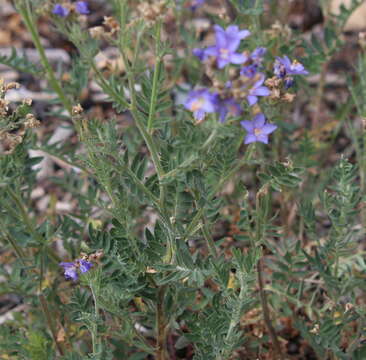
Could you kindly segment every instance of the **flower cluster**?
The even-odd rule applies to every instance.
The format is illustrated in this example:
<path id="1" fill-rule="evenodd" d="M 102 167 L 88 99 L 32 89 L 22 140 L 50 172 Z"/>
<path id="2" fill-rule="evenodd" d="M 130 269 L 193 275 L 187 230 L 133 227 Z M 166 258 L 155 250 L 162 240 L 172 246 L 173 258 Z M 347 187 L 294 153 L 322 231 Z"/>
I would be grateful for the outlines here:
<path id="1" fill-rule="evenodd" d="M 225 122 L 227 115 L 238 116 L 243 112 L 241 104 L 245 102 L 251 107 L 258 103 L 260 97 L 272 96 L 272 92 L 276 90 L 270 81 L 271 86 L 267 87 L 266 76 L 261 69 L 267 48 L 259 47 L 250 52 L 238 52 L 242 40 L 250 36 L 249 30 L 241 30 L 235 25 L 230 25 L 225 29 L 215 24 L 215 44 L 204 49 L 198 48 L 193 49 L 193 54 L 205 65 L 205 73 L 211 81 L 213 90 L 205 88 L 190 91 L 184 107 L 192 112 L 195 119 L 201 122 L 207 113 L 217 113 L 221 122 Z M 274 78 L 284 83 L 286 89 L 292 85 L 294 75 L 308 75 L 303 65 L 296 61 L 292 62 L 286 56 L 282 58 L 277 57 L 274 66 Z M 262 113 L 253 118 L 253 122 L 243 121 L 242 125 L 247 131 L 246 144 L 256 141 L 268 143 L 268 135 L 274 131 L 277 127 L 271 124 L 265 124 L 265 118 Z M 218 71 L 231 64 L 237 65 L 241 67 L 231 67 L 227 73 L 230 79 L 223 81 Z M 287 93 L 283 100 L 288 101 L 294 98 Z"/>
<path id="2" fill-rule="evenodd" d="M 12 82 L 5 84 L 4 80 L 0 77 L 0 120 L 1 124 L 0 129 L 0 154 L 11 154 L 17 146 L 23 142 L 27 129 L 35 128 L 40 126 L 40 122 L 31 112 L 32 99 L 23 99 L 22 103 L 10 109 L 9 106 L 9 101 L 5 98 L 8 91 L 19 89 L 20 85 L 16 82 Z"/>
<path id="3" fill-rule="evenodd" d="M 90 12 L 87 1 L 78 1 L 74 4 L 58 4 L 60 3 L 55 4 L 52 13 L 58 16 L 63 17 L 67 17 L 71 11 L 75 11 L 80 14 L 83 15 L 88 15 Z"/>
<path id="4" fill-rule="evenodd" d="M 82 253 L 81 258 L 76 260 L 72 262 L 62 262 L 58 264 L 63 267 L 65 279 L 70 280 L 77 281 L 79 277 L 79 272 L 84 273 L 88 272 L 93 266 L 92 261 L 96 261 L 100 259 L 103 255 L 103 251 L 99 249 L 96 253 L 89 255 Z"/>
<path id="5" fill-rule="evenodd" d="M 296 60 L 292 62 L 286 55 L 282 58 L 277 56 L 274 66 L 274 74 L 280 79 L 284 79 L 284 84 L 286 88 L 290 88 L 294 82 L 293 75 L 307 75 L 309 74 L 307 70 L 305 70 L 304 66 Z"/>

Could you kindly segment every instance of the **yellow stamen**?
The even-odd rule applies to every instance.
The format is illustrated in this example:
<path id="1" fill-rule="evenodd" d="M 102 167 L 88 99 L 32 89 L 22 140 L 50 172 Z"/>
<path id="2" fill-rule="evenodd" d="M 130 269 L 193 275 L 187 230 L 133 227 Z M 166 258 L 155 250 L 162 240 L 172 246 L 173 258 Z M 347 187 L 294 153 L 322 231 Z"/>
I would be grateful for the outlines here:
<path id="1" fill-rule="evenodd" d="M 222 58 L 227 59 L 229 54 L 229 50 L 227 49 L 225 49 L 221 48 L 220 50 L 221 56 Z"/>
<path id="2" fill-rule="evenodd" d="M 191 111 L 193 111 L 193 112 L 201 109 L 203 106 L 205 102 L 205 99 L 201 97 L 202 98 L 199 98 L 192 103 L 191 107 Z"/>

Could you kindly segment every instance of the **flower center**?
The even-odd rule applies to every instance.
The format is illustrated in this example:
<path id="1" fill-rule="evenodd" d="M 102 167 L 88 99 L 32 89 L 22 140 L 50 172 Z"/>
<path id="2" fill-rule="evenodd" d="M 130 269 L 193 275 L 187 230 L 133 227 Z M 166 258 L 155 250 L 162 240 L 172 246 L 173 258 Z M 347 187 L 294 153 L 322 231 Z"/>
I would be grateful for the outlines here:
<path id="1" fill-rule="evenodd" d="M 205 99 L 202 97 L 199 98 L 192 103 L 191 107 L 191 111 L 196 112 L 194 111 L 200 110 L 203 106 L 205 102 Z"/>
<path id="2" fill-rule="evenodd" d="M 232 115 L 236 115 L 236 114 L 238 111 L 236 107 L 233 105 L 231 105 L 227 108 L 229 109 L 229 113 Z"/>
<path id="3" fill-rule="evenodd" d="M 261 135 L 262 131 L 260 128 L 254 128 L 254 134 L 257 136 Z"/>
<path id="4" fill-rule="evenodd" d="M 228 59 L 229 54 L 229 50 L 224 48 L 221 48 L 220 51 L 221 57 L 224 59 Z"/>

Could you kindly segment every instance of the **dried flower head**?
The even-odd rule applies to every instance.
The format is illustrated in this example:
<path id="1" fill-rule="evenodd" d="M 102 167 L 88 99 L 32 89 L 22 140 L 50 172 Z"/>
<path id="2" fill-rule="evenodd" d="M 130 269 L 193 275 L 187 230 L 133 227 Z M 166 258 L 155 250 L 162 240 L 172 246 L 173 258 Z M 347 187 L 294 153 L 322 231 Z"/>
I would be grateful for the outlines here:
<path id="1" fill-rule="evenodd" d="M 0 116 L 2 117 L 6 116 L 7 113 L 9 108 L 8 109 L 9 101 L 0 98 Z"/>
<path id="2" fill-rule="evenodd" d="M 113 17 L 109 16 L 105 16 L 104 18 L 103 25 L 105 25 L 109 30 L 109 35 L 113 35 L 114 34 L 120 30 L 120 26 L 118 22 Z"/>
<path id="3" fill-rule="evenodd" d="M 16 82 L 12 82 L 8 83 L 5 87 L 5 91 L 13 89 L 18 89 L 20 88 L 20 84 Z"/>
<path id="4" fill-rule="evenodd" d="M 103 26 L 97 26 L 89 28 L 89 32 L 90 36 L 94 39 L 99 39 L 99 40 L 103 38 L 106 34 L 105 30 Z"/>
<path id="5" fill-rule="evenodd" d="M 80 115 L 83 111 L 83 109 L 81 105 L 79 104 L 78 104 L 72 107 L 72 115 Z"/>
<path id="6" fill-rule="evenodd" d="M 164 0 L 160 0 L 156 1 L 156 0 L 152 3 L 145 1 L 138 5 L 137 10 L 147 23 L 149 25 L 153 25 L 157 20 L 162 19 L 166 11 L 166 1 Z"/>
<path id="7" fill-rule="evenodd" d="M 26 115 L 26 119 L 24 123 L 24 127 L 27 129 L 28 128 L 35 128 L 40 126 L 40 121 L 36 119 L 36 117 L 32 114 L 30 113 Z"/>

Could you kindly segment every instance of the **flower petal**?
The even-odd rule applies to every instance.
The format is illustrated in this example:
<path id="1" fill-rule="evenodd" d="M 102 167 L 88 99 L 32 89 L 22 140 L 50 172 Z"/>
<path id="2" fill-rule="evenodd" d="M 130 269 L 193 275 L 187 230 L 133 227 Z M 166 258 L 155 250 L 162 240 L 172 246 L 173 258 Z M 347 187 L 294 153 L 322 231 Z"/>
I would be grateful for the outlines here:
<path id="1" fill-rule="evenodd" d="M 253 88 L 250 92 L 250 95 L 257 96 L 268 96 L 272 93 L 271 92 L 268 87 L 263 86 L 261 86 L 257 88 Z"/>
<path id="2" fill-rule="evenodd" d="M 277 125 L 273 124 L 266 124 L 261 128 L 262 132 L 264 135 L 268 135 L 275 131 L 278 127 Z"/>
<path id="3" fill-rule="evenodd" d="M 209 47 L 208 47 L 204 50 L 205 54 L 205 55 L 210 56 L 217 56 L 219 55 L 219 51 L 217 47 L 215 46 L 211 46 Z"/>
<path id="4" fill-rule="evenodd" d="M 242 54 L 234 53 L 230 55 L 230 62 L 234 64 L 242 64 L 246 62 L 248 58 L 248 57 Z"/>
<path id="5" fill-rule="evenodd" d="M 82 259 L 80 260 L 79 261 L 79 267 L 81 272 L 84 273 L 90 270 L 90 269 L 93 265 L 92 263 Z"/>
<path id="6" fill-rule="evenodd" d="M 194 117 L 195 119 L 200 121 L 204 119 L 205 115 L 205 111 L 204 111 L 200 109 L 200 110 L 195 111 L 194 113 Z"/>
<path id="7" fill-rule="evenodd" d="M 227 43 L 227 39 L 226 34 L 223 28 L 218 25 L 215 25 L 214 27 L 215 31 L 216 45 L 217 48 L 226 48 Z"/>
<path id="8" fill-rule="evenodd" d="M 241 125 L 247 132 L 252 133 L 253 133 L 254 129 L 254 123 L 251 121 L 245 120 L 240 122 Z"/>
<path id="9" fill-rule="evenodd" d="M 220 69 L 224 68 L 228 63 L 229 65 L 229 60 L 227 59 L 223 59 L 218 57 L 217 60 L 217 65 L 219 69 Z"/>
<path id="10" fill-rule="evenodd" d="M 247 99 L 249 106 L 252 106 L 258 102 L 258 97 L 253 95 L 249 95 L 248 94 Z"/>
<path id="11" fill-rule="evenodd" d="M 265 122 L 265 117 L 263 113 L 260 113 L 256 115 L 253 119 L 253 123 L 255 128 L 260 128 L 260 129 L 264 126 Z"/>
<path id="12" fill-rule="evenodd" d="M 246 135 L 244 142 L 244 144 L 249 144 L 257 141 L 257 140 L 256 136 L 252 134 L 247 134 L 249 135 Z"/>
<path id="13" fill-rule="evenodd" d="M 262 135 L 258 135 L 256 138 L 257 141 L 260 142 L 265 143 L 263 144 L 268 144 L 268 135 L 260 134 Z"/>

